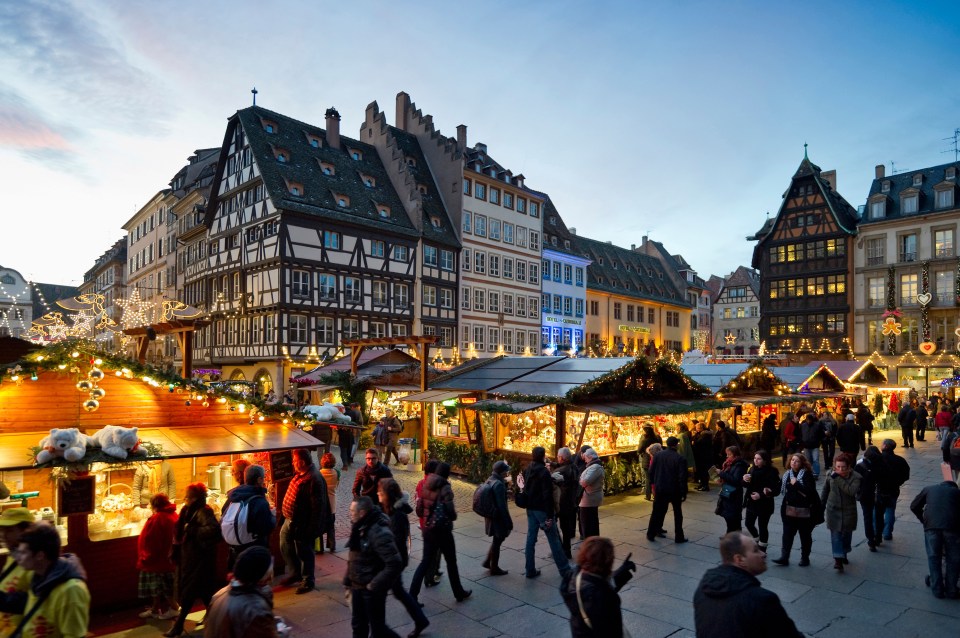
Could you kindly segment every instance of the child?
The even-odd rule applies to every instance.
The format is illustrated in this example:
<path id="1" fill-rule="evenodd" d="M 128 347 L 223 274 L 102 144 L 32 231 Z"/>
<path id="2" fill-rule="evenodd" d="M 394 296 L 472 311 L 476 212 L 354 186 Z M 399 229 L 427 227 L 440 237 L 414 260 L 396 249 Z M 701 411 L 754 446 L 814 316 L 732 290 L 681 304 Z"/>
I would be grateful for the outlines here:
<path id="1" fill-rule="evenodd" d="M 317 553 L 324 554 L 323 537 L 325 533 L 327 537 L 327 547 L 331 553 L 336 551 L 335 532 L 336 492 L 340 479 L 340 470 L 336 469 L 336 460 L 332 453 L 326 452 L 321 458 L 320 464 L 321 466 L 320 472 L 326 482 L 330 509 L 330 515 L 326 518 L 327 523 L 326 528 L 322 530 L 318 542 L 318 546 Z"/>
<path id="2" fill-rule="evenodd" d="M 141 618 L 171 619 L 179 613 L 173 601 L 175 565 L 171 558 L 175 529 L 178 518 L 175 506 L 164 493 L 151 496 L 150 503 L 153 514 L 146 522 L 138 540 L 138 554 L 137 567 L 139 571 L 138 592 L 141 598 L 152 600 L 152 606 L 140 614 Z"/>

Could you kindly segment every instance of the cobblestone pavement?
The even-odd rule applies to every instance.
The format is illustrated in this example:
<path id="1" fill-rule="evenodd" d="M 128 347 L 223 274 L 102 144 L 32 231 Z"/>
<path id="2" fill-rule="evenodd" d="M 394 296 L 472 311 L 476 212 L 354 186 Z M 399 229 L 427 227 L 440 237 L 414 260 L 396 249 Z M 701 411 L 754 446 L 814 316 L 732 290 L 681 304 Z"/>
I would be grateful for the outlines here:
<path id="1" fill-rule="evenodd" d="M 938 444 L 932 435 L 915 449 L 899 450 L 910 463 L 913 471 L 897 506 L 897 521 L 893 540 L 885 542 L 876 554 L 868 552 L 861 528 L 854 535 L 854 548 L 845 574 L 833 571 L 828 531 L 822 525 L 815 529 L 811 568 L 772 566 L 760 578 L 764 586 L 777 593 L 802 632 L 818 638 L 859 638 L 873 634 L 901 638 L 956 635 L 960 620 L 960 601 L 936 600 L 922 582 L 927 569 L 921 526 L 907 506 L 922 487 L 940 481 Z M 639 569 L 621 593 L 624 622 L 632 635 L 648 638 L 693 638 L 692 596 L 703 573 L 719 561 L 717 545 L 724 528 L 723 520 L 713 514 L 718 490 L 707 493 L 691 492 L 684 506 L 684 529 L 691 543 L 674 545 L 671 515 L 667 519 L 668 537 L 652 544 L 644 538 L 651 505 L 634 493 L 606 498 L 601 509 L 601 533 L 614 539 L 618 561 L 631 552 Z M 568 614 L 557 590 L 560 579 L 543 538 L 537 545 L 536 562 L 544 574 L 534 581 L 523 578 L 525 515 L 514 508 L 515 532 L 505 541 L 501 563 L 510 575 L 492 578 L 479 566 L 488 547 L 481 520 L 469 512 L 459 516 L 455 533 L 461 577 L 473 594 L 466 602 L 456 603 L 445 576 L 439 587 L 424 589 L 420 596 L 431 624 L 423 636 L 470 638 L 569 635 Z M 337 552 L 317 557 L 318 590 L 298 597 L 288 588 L 276 588 L 276 611 L 294 627 L 294 636 L 351 636 L 350 613 L 340 582 L 348 558 L 340 539 Z M 387 620 L 403 636 L 414 627 L 403 608 L 392 597 L 388 599 Z M 113 635 L 117 638 L 156 637 L 169 626 L 168 622 L 151 621 L 140 627 Z M 473 487 L 460 481 L 454 482 L 460 511 L 469 510 Z M 404 575 L 407 585 L 420 558 L 420 538 L 414 524 L 411 563 Z M 777 557 L 782 528 L 777 515 L 771 522 L 771 556 Z M 396 472 L 405 490 L 412 490 L 419 478 L 419 470 Z M 349 504 L 349 478 L 341 484 L 338 517 Z"/>

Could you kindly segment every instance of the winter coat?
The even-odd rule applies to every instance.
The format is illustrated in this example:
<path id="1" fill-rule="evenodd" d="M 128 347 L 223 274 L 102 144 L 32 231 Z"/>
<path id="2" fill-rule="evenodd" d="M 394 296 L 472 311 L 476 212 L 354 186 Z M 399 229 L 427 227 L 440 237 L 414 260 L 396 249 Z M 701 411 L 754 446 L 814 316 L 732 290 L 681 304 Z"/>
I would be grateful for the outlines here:
<path id="1" fill-rule="evenodd" d="M 705 471 L 713 465 L 713 433 L 708 430 L 703 430 L 697 433 L 693 440 L 693 448 L 697 470 Z"/>
<path id="2" fill-rule="evenodd" d="M 642 455 L 647 453 L 647 448 L 654 443 L 658 443 L 663 444 L 662 438 L 653 431 L 644 430 L 644 432 L 638 444 L 638 452 Z"/>
<path id="3" fill-rule="evenodd" d="M 741 458 L 736 458 L 729 467 L 720 471 L 719 476 L 723 484 L 733 485 L 737 490 L 727 498 L 719 497 L 720 510 L 719 514 L 725 518 L 739 516 L 742 508 L 744 495 L 742 477 L 747 472 L 748 464 Z"/>
<path id="4" fill-rule="evenodd" d="M 384 594 L 394 583 L 402 571 L 402 559 L 388 520 L 379 508 L 374 508 L 359 521 L 353 524 L 349 542 L 349 560 L 343 581 L 344 586 L 353 589 L 366 589 Z"/>
<path id="5" fill-rule="evenodd" d="M 217 574 L 216 563 L 216 548 L 222 539 L 220 526 L 211 507 L 201 502 L 196 502 L 181 507 L 175 540 L 175 554 L 179 553 L 178 568 L 178 591 L 179 600 L 182 605 L 191 605 L 195 599 L 208 600 L 223 584 Z"/>
<path id="6" fill-rule="evenodd" d="M 956 447 L 955 444 L 958 436 L 960 436 L 960 432 L 954 432 L 944 437 L 944 443 L 946 446 L 946 460 L 950 465 L 952 470 L 956 471 L 960 471 L 960 448 Z"/>
<path id="7" fill-rule="evenodd" d="M 458 518 L 454 503 L 454 493 L 448 480 L 437 474 L 429 474 L 426 479 L 421 491 L 421 495 L 416 504 L 416 514 L 428 523 L 434 508 L 444 507 L 448 524 L 445 529 L 440 529 L 427 527 L 424 531 L 424 537 L 439 533 L 452 531 L 452 523 Z"/>
<path id="8" fill-rule="evenodd" d="M 941 410 L 942 411 L 937 412 L 934 421 L 935 427 L 940 428 L 950 428 L 952 419 L 952 416 L 950 412 Z"/>
<path id="9" fill-rule="evenodd" d="M 823 488 L 820 496 L 824 506 L 824 516 L 827 527 L 830 531 L 851 532 L 857 528 L 858 514 L 858 498 L 861 485 L 860 474 L 851 471 L 849 475 L 845 478 L 834 472 L 829 475 Z"/>
<path id="10" fill-rule="evenodd" d="M 687 468 L 692 471 L 696 466 L 696 460 L 690 433 L 688 432 L 680 432 L 678 436 L 679 440 L 678 453 L 686 460 Z"/>
<path id="11" fill-rule="evenodd" d="M 835 419 L 830 413 L 824 413 L 819 422 L 823 429 L 824 435 L 823 442 L 835 441 L 837 433 L 838 427 L 837 421 Z"/>
<path id="12" fill-rule="evenodd" d="M 780 430 L 781 439 L 785 448 L 787 448 L 798 440 L 799 437 L 798 426 L 791 415 L 781 422 Z"/>
<path id="13" fill-rule="evenodd" d="M 311 464 L 302 477 L 298 474 L 292 480 L 288 490 L 295 488 L 295 482 L 300 480 L 293 505 L 292 515 L 288 517 L 284 511 L 286 503 L 282 504 L 281 510 L 285 518 L 290 518 L 290 533 L 297 538 L 311 540 L 317 538 L 327 526 L 327 521 L 330 514 L 326 483 L 316 467 Z"/>
<path id="14" fill-rule="evenodd" d="M 523 472 L 524 486 L 523 491 L 527 496 L 528 501 L 527 510 L 542 511 L 550 518 L 554 517 L 556 513 L 554 508 L 553 491 L 553 482 L 550 473 L 541 461 L 532 461 Z"/>
<path id="15" fill-rule="evenodd" d="M 172 550 L 177 522 L 178 518 L 175 505 L 171 502 L 167 507 L 154 513 L 145 523 L 138 540 L 138 549 L 137 570 L 156 573 L 171 573 L 175 571 L 176 566 L 172 559 Z"/>
<path id="16" fill-rule="evenodd" d="M 262 589 L 253 584 L 243 584 L 235 581 L 216 593 L 206 614 L 203 635 L 207 638 L 277 638 L 277 628 L 273 610 L 272 592 L 267 588 Z"/>
<path id="17" fill-rule="evenodd" d="M 822 511 L 821 500 L 816 488 L 816 481 L 811 471 L 802 470 L 796 484 L 791 483 L 792 470 L 787 470 L 781 480 L 781 492 L 783 496 L 781 503 L 781 518 L 785 521 L 788 517 L 799 523 L 811 522 L 816 525 L 823 521 L 820 515 Z M 804 508 L 810 508 L 812 516 L 808 519 L 798 519 L 786 516 L 786 505 Z"/>
<path id="18" fill-rule="evenodd" d="M 860 489 L 859 500 L 861 504 L 872 506 L 876 500 L 876 480 L 874 462 L 863 457 L 854 467 L 854 472 L 860 476 Z"/>
<path id="19" fill-rule="evenodd" d="M 776 446 L 778 435 L 776 420 L 776 415 L 772 413 L 764 419 L 761 430 L 760 443 L 760 448 L 770 452 L 774 450 Z"/>
<path id="20" fill-rule="evenodd" d="M 820 422 L 814 418 L 806 418 L 800 425 L 800 439 L 802 444 L 805 449 L 815 449 L 819 448 L 824 438 L 824 429 Z"/>
<path id="21" fill-rule="evenodd" d="M 254 544 L 269 548 L 269 538 L 276 526 L 276 517 L 266 497 L 267 489 L 253 485 L 242 485 L 228 491 L 228 501 L 224 504 L 221 514 L 225 513 L 230 503 L 239 503 L 247 500 L 247 529 L 255 538 Z"/>
<path id="22" fill-rule="evenodd" d="M 932 530 L 942 530 L 960 534 L 960 490 L 954 481 L 944 481 L 935 485 L 925 487 L 911 502 L 910 509 L 923 524 L 925 531 Z"/>
<path id="23" fill-rule="evenodd" d="M 706 571 L 694 595 L 694 618 L 697 638 L 765 638 L 773 635 L 779 638 L 804 638 L 788 615 L 776 594 L 761 587 L 760 581 L 748 572 L 732 565 L 722 565 Z"/>
<path id="24" fill-rule="evenodd" d="M 899 496 L 900 488 L 910 478 L 910 470 L 909 465 L 906 460 L 895 454 L 891 449 L 880 452 L 883 460 L 882 466 L 878 468 L 877 479 L 876 477 L 878 495 L 891 496 Z"/>
<path id="25" fill-rule="evenodd" d="M 365 464 L 357 470 L 352 490 L 354 497 L 367 496 L 371 498 L 375 504 L 379 505 L 378 494 L 378 486 L 380 478 L 392 478 L 392 473 L 390 469 L 382 463 L 378 461 L 376 465 L 371 468 Z"/>
<path id="26" fill-rule="evenodd" d="M 605 473 L 602 464 L 598 458 L 589 462 L 580 476 L 579 482 L 583 489 L 583 494 L 580 500 L 579 507 L 598 507 L 602 504 Z"/>
<path id="27" fill-rule="evenodd" d="M 611 581 L 589 572 L 582 572 L 577 566 L 573 572 L 563 579 L 560 589 L 564 601 L 570 613 L 570 628 L 572 638 L 618 638 L 623 635 L 622 620 L 620 605 L 620 598 Z M 583 609 L 590 621 L 591 627 L 587 626 L 580 609 L 577 593 L 577 573 L 582 573 L 580 587 L 580 599 L 583 603 Z"/>
<path id="28" fill-rule="evenodd" d="M 654 455 L 650 470 L 650 478 L 654 490 L 655 498 L 670 498 L 674 496 L 687 496 L 687 461 L 674 449 L 668 447 Z"/>
<path id="29" fill-rule="evenodd" d="M 561 491 L 560 496 L 560 512 L 575 512 L 578 505 L 578 499 L 581 488 L 579 482 L 580 473 L 576 466 L 572 463 L 561 463 L 554 469 L 554 473 L 560 474 L 563 478 L 563 483 L 560 487 Z"/>
<path id="30" fill-rule="evenodd" d="M 916 426 L 917 418 L 917 414 L 916 412 L 909 403 L 905 403 L 898 413 L 897 419 L 899 424 L 902 429 L 909 429 Z"/>
<path id="31" fill-rule="evenodd" d="M 505 480 L 499 475 L 494 473 L 486 480 L 492 486 L 497 513 L 496 516 L 485 518 L 485 532 L 487 536 L 506 538 L 511 532 L 513 528 L 513 521 L 510 515 L 507 500 L 507 493 Z M 570 467 L 570 469 L 576 471 L 572 465 L 565 464 L 564 467 Z"/>
<path id="32" fill-rule="evenodd" d="M 855 455 L 859 451 L 865 449 L 862 431 L 859 425 L 855 421 L 847 420 L 839 426 L 836 436 L 836 442 L 841 451 Z"/>
<path id="33" fill-rule="evenodd" d="M 744 482 L 744 507 L 748 510 L 760 513 L 772 514 L 774 510 L 774 498 L 780 494 L 781 486 L 779 471 L 769 463 L 761 467 L 753 467 L 748 470 L 751 478 L 749 483 Z M 772 491 L 769 496 L 764 493 L 764 488 L 768 488 Z M 756 501 L 751 497 L 755 493 L 760 495 Z"/>
<path id="34" fill-rule="evenodd" d="M 873 426 L 874 416 L 866 405 L 861 405 L 856 412 L 856 419 L 857 423 L 864 432 L 872 432 Z"/>
<path id="35" fill-rule="evenodd" d="M 34 574 L 26 601 L 25 611 L 31 610 L 40 598 L 46 598 L 29 621 L 25 624 L 22 635 L 26 637 L 75 638 L 82 638 L 87 634 L 89 619 L 90 595 L 85 582 L 86 575 L 76 556 L 68 554 L 57 559 L 45 575 L 41 577 Z"/>
<path id="36" fill-rule="evenodd" d="M 401 559 L 403 568 L 407 567 L 409 561 L 408 552 L 408 541 L 410 534 L 409 514 L 413 512 L 413 508 L 410 504 L 408 493 L 402 493 L 402 497 L 394 503 L 391 512 L 388 516 L 390 530 L 393 534 Z"/>

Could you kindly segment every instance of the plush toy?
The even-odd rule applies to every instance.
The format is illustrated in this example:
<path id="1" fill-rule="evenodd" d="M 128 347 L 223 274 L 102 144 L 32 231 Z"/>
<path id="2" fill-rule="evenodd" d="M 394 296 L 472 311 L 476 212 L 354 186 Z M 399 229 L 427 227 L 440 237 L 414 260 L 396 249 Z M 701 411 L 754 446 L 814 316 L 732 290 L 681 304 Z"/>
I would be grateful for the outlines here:
<path id="1" fill-rule="evenodd" d="M 145 450 L 141 450 L 137 427 L 128 428 L 120 426 L 108 425 L 91 436 L 91 444 L 102 449 L 105 454 L 125 460 L 130 454 L 138 455 L 145 454 Z"/>
<path id="2" fill-rule="evenodd" d="M 350 424 L 352 420 L 338 409 L 343 405 L 341 404 L 333 404 L 326 402 L 321 406 L 311 405 L 306 406 L 301 410 L 310 415 L 316 420 L 326 422 Z"/>
<path id="3" fill-rule="evenodd" d="M 39 444 L 41 449 L 36 458 L 37 464 L 43 464 L 60 457 L 69 462 L 76 462 L 84 457 L 89 440 L 88 436 L 81 433 L 77 428 L 61 429 L 54 428 L 50 430 L 50 434 L 42 439 Z"/>

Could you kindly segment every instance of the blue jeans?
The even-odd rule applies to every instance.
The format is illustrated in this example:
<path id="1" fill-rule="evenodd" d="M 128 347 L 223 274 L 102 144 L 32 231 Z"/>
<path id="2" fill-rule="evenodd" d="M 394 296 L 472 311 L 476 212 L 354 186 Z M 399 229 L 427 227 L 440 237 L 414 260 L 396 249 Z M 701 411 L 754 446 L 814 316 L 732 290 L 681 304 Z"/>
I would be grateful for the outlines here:
<path id="1" fill-rule="evenodd" d="M 893 495 L 878 494 L 876 501 L 875 515 L 876 525 L 876 533 L 879 537 L 882 533 L 883 539 L 888 539 L 892 536 L 895 520 L 895 509 L 899 494 Z"/>
<path id="2" fill-rule="evenodd" d="M 832 552 L 833 558 L 846 558 L 847 554 L 851 551 L 852 531 L 836 531 L 830 530 Z"/>
<path id="3" fill-rule="evenodd" d="M 543 511 L 527 509 L 528 528 L 525 551 L 525 573 L 530 576 L 536 572 L 535 559 L 535 548 L 539 532 L 547 519 L 547 514 Z M 565 576 L 572 571 L 570 564 L 564 553 L 558 530 L 557 518 L 553 518 L 552 523 L 548 529 L 543 530 L 549 544 L 554 561 L 561 575 Z"/>
<path id="4" fill-rule="evenodd" d="M 814 476 L 819 478 L 820 472 L 819 454 L 820 452 L 819 448 L 811 448 L 813 449 L 804 448 L 803 453 L 812 466 Z"/>
<path id="5" fill-rule="evenodd" d="M 924 531 L 931 590 L 936 595 L 956 596 L 958 589 L 958 578 L 960 578 L 960 534 L 943 530 L 928 530 Z M 945 570 L 942 568 L 945 561 Z"/>

